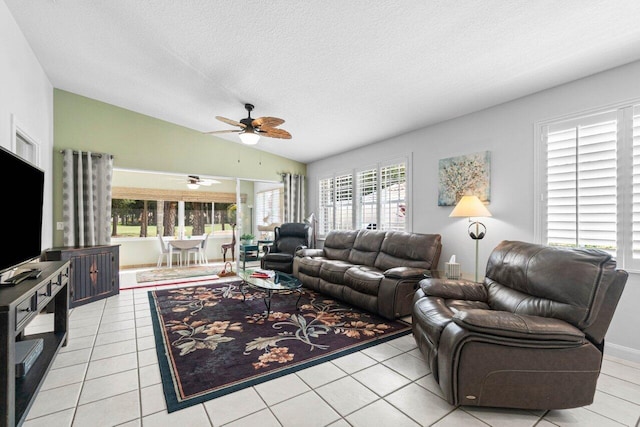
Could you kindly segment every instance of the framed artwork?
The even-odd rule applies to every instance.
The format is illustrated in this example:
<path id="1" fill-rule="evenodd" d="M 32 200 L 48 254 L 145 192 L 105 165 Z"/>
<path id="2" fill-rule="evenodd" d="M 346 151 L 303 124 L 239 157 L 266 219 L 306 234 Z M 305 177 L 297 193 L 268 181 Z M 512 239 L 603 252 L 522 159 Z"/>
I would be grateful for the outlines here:
<path id="1" fill-rule="evenodd" d="M 439 160 L 439 177 L 438 206 L 455 206 L 462 196 L 466 194 L 476 195 L 483 203 L 490 203 L 490 151 L 481 152 L 448 158 Z"/>

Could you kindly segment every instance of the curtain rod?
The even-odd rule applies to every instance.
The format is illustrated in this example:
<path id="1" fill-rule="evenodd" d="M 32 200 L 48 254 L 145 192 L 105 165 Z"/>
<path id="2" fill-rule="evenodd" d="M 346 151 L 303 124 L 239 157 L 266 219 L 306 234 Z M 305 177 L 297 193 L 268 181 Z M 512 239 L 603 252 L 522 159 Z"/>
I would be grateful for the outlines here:
<path id="1" fill-rule="evenodd" d="M 91 153 L 92 157 L 96 157 L 101 158 L 103 154 L 99 153 Z M 74 150 L 72 153 L 76 155 L 81 153 L 81 152 Z M 67 150 L 60 150 L 59 152 L 62 154 Z M 112 155 L 110 155 L 106 154 L 111 158 L 115 157 Z"/>

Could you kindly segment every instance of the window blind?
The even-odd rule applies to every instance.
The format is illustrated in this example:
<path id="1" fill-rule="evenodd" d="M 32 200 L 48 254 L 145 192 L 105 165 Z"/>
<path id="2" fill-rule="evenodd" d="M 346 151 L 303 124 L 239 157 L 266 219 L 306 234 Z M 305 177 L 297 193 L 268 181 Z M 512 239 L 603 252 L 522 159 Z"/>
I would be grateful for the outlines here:
<path id="1" fill-rule="evenodd" d="M 558 123 L 548 126 L 546 134 L 547 161 L 546 220 L 547 244 L 552 245 L 597 248 L 616 254 L 617 221 L 617 112 L 613 111 L 572 121 Z"/>
<path id="2" fill-rule="evenodd" d="M 404 162 L 386 166 L 380 168 L 380 210 L 381 228 L 387 230 L 405 231 L 406 227 L 406 163 Z"/>
<path id="3" fill-rule="evenodd" d="M 331 178 L 319 179 L 319 204 L 318 227 L 318 234 L 322 236 L 326 235 L 330 230 L 334 229 L 334 180 L 332 176 Z"/>
<path id="4" fill-rule="evenodd" d="M 281 188 L 274 189 L 257 192 L 255 196 L 256 222 L 259 228 L 272 225 L 278 225 L 282 223 L 282 207 L 283 203 L 282 190 Z"/>
<path id="5" fill-rule="evenodd" d="M 349 230 L 353 228 L 353 174 L 346 174 L 344 175 L 336 176 L 335 181 L 335 218 L 334 229 L 339 230 Z"/>
<path id="6" fill-rule="evenodd" d="M 640 259 L 640 106 L 635 106 L 633 110 L 632 151 L 632 207 L 631 211 L 632 223 L 632 235 L 631 250 L 633 259 Z"/>
<path id="7" fill-rule="evenodd" d="M 367 228 L 376 229 L 378 220 L 377 217 L 377 200 L 378 184 L 377 186 L 378 177 L 377 168 L 360 171 L 357 174 L 357 187 L 358 209 L 357 228 Z"/>

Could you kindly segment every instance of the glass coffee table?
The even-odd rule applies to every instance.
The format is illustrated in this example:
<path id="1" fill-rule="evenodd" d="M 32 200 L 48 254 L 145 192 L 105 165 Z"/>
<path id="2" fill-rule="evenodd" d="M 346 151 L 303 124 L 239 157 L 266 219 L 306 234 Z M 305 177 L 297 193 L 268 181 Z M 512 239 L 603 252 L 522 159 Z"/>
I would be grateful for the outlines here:
<path id="1" fill-rule="evenodd" d="M 243 296 L 243 302 L 246 298 L 244 289 L 245 285 L 265 293 L 264 301 L 267 309 L 267 318 L 270 313 L 271 298 L 274 293 L 298 293 L 298 298 L 296 302 L 296 308 L 297 310 L 302 294 L 302 282 L 291 274 L 275 271 L 273 277 L 266 278 L 252 277 L 254 270 L 241 270 L 238 275 L 243 279 L 240 285 L 240 290 Z"/>

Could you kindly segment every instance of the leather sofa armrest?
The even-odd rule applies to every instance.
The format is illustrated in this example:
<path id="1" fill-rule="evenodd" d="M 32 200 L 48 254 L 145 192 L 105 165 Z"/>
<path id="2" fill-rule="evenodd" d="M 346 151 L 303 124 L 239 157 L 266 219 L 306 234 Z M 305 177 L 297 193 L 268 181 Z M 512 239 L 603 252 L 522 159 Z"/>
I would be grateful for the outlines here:
<path id="1" fill-rule="evenodd" d="M 407 267 L 395 267 L 387 270 L 383 273 L 385 277 L 395 279 L 415 279 L 417 280 L 425 278 L 425 274 L 430 274 L 429 271 L 421 268 Z"/>
<path id="2" fill-rule="evenodd" d="M 455 312 L 452 320 L 459 326 L 470 331 L 504 337 L 548 341 L 559 341 L 579 344 L 584 342 L 585 336 L 583 332 L 565 321 L 559 319 L 517 314 L 503 311 L 476 309 Z"/>
<path id="3" fill-rule="evenodd" d="M 297 251 L 296 252 L 296 256 L 299 257 L 319 257 L 324 256 L 324 251 L 321 249 L 304 248 Z"/>
<path id="4" fill-rule="evenodd" d="M 428 278 L 420 281 L 419 286 L 427 296 L 434 296 L 449 299 L 468 300 L 488 302 L 488 294 L 484 285 L 480 283 L 464 280 L 439 279 L 435 278 Z"/>

